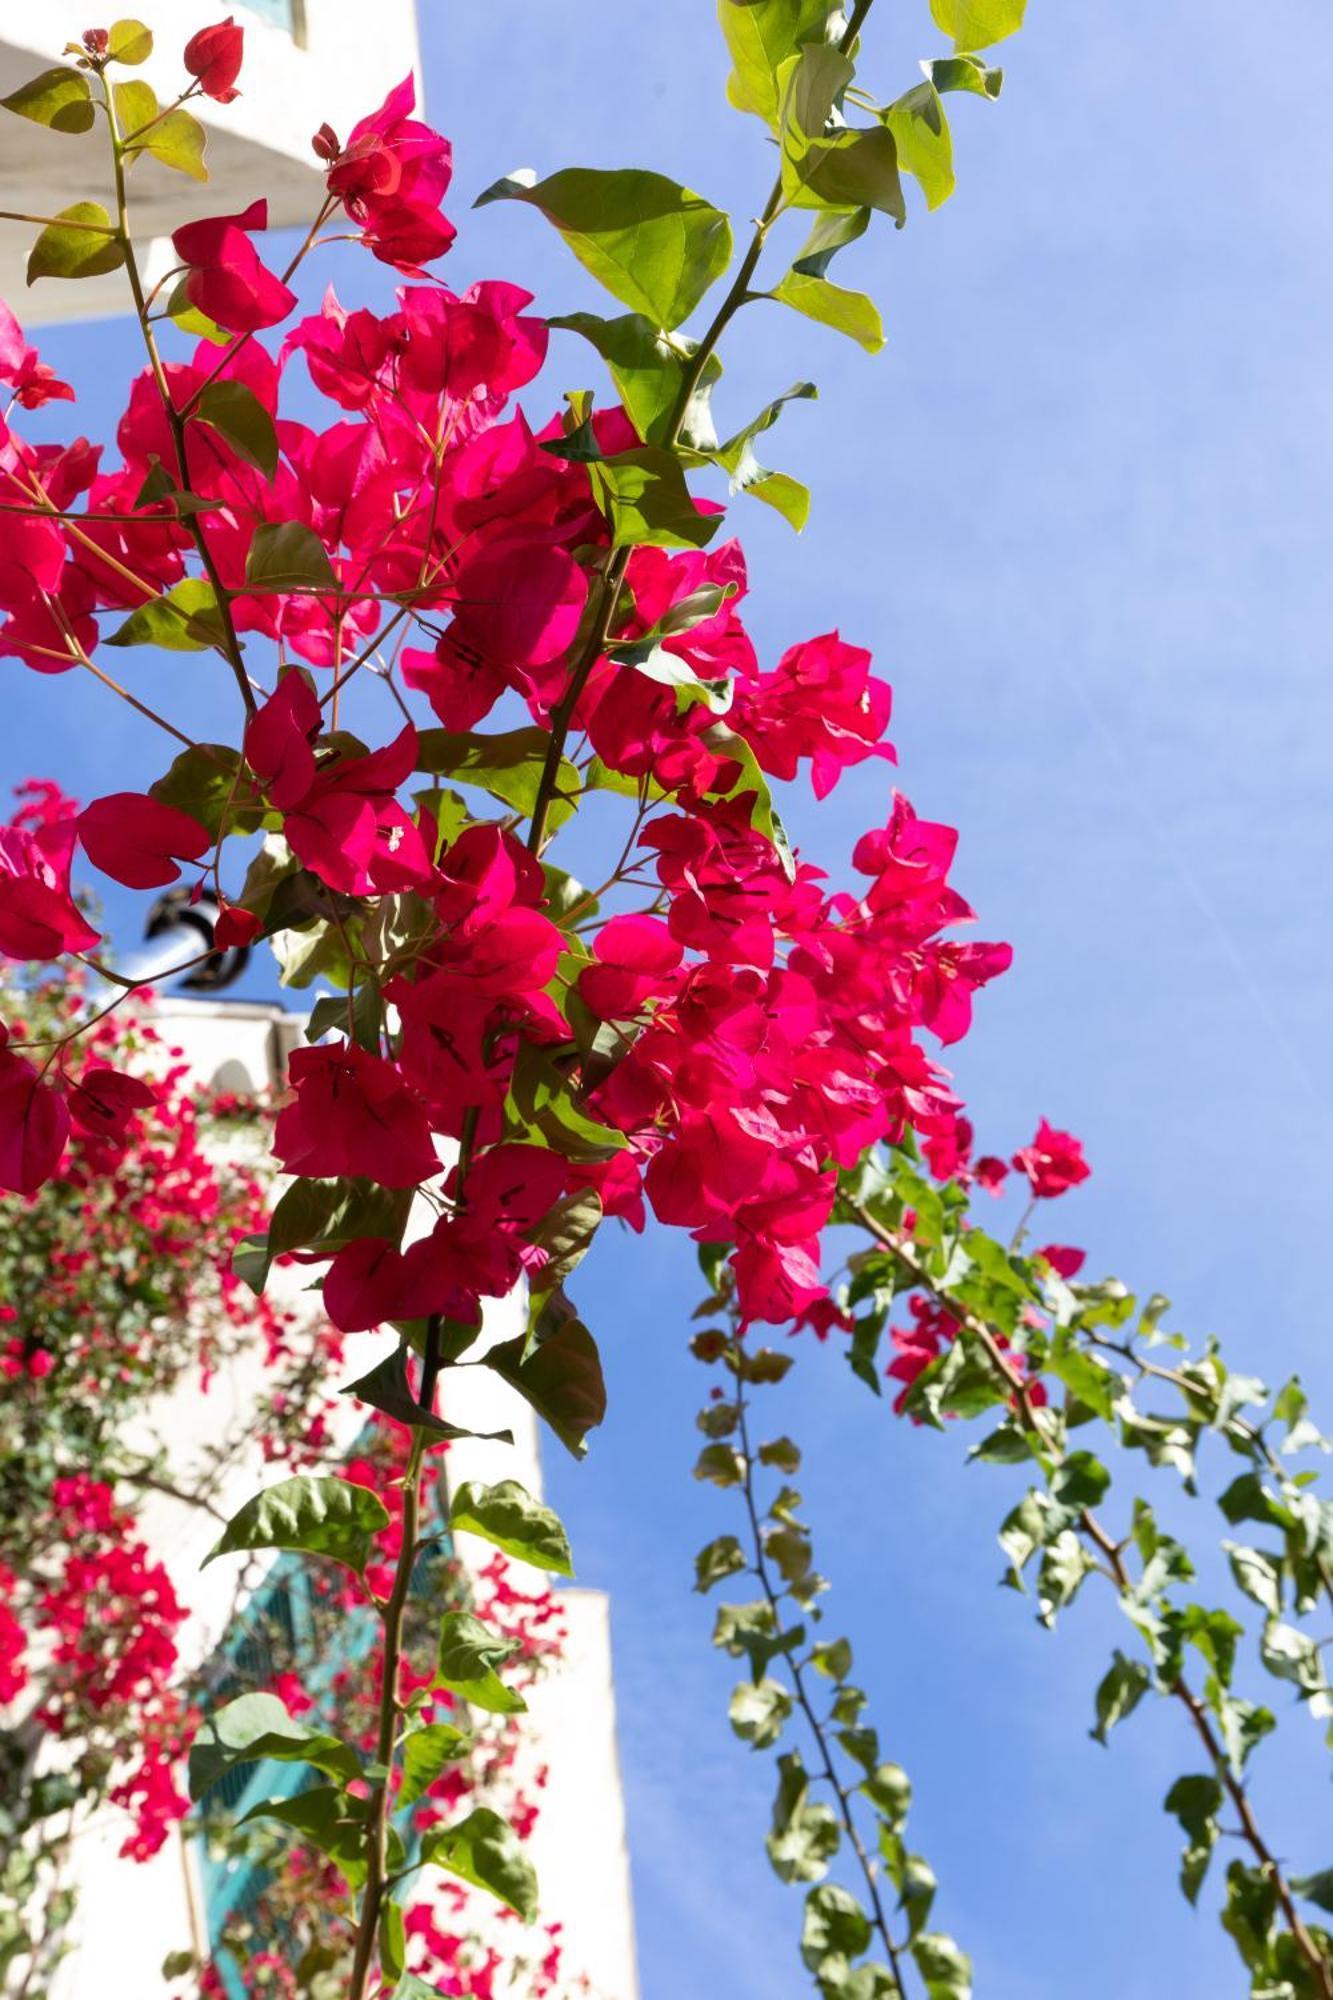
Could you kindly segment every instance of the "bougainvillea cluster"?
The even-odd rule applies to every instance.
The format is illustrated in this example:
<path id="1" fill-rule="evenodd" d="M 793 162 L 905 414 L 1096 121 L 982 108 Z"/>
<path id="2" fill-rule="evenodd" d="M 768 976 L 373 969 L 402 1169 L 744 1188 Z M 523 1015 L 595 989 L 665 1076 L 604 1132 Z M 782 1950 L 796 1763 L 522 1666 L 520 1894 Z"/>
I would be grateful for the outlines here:
<path id="1" fill-rule="evenodd" d="M 265 1177 L 217 1151 L 210 1108 L 142 1006 L 99 1014 L 94 983 L 76 971 L 58 979 L 41 966 L 19 969 L 5 990 L 8 1021 L 60 1072 L 71 1121 L 59 1174 L 10 1211 L 0 1250 L 0 1556 L 5 1585 L 0 1616 L 0 1700 L 17 1702 L 11 1734 L 26 1742 L 37 1724 L 62 1742 L 91 1799 L 104 1792 L 130 1814 L 123 1851 L 140 1858 L 155 1852 L 186 1808 L 176 1772 L 192 1723 L 182 1692 L 174 1637 L 185 1612 L 139 1529 L 135 1501 L 159 1476 L 155 1454 L 126 1442 L 126 1428 L 182 1381 L 203 1382 L 237 1348 L 256 1344 L 265 1355 L 280 1408 L 266 1423 L 272 1454 L 300 1460 L 319 1439 L 334 1341 L 321 1356 L 317 1383 L 306 1383 L 310 1338 L 291 1311 L 245 1292 L 229 1268 L 230 1251 L 267 1213 Z M 75 808 L 50 783 L 25 785 L 11 831 L 69 825 Z"/>
<path id="2" fill-rule="evenodd" d="M 73 886 L 77 866 L 143 892 L 181 881 L 220 907 L 220 945 L 271 939 L 289 984 L 326 984 L 272 1125 L 273 1155 L 293 1184 L 239 1248 L 236 1271 L 259 1291 L 275 1258 L 307 1264 L 335 1330 L 392 1326 L 425 1357 L 418 1407 L 430 1417 L 436 1376 L 477 1338 L 485 1303 L 528 1290 L 528 1334 L 481 1354 L 577 1450 L 605 1407 L 598 1356 L 565 1286 L 607 1215 L 642 1229 L 649 1214 L 728 1256 L 742 1320 L 826 1328 L 840 1318 L 822 1264 L 840 1176 L 883 1140 L 957 1148 L 961 1106 L 932 1048 L 966 1034 L 976 991 L 1008 966 L 1009 947 L 959 939 L 973 913 L 950 880 L 957 838 L 883 783 L 843 884 L 791 851 L 774 787 L 801 780 L 822 800 L 855 768 L 882 772 L 892 693 L 863 648 L 831 629 L 762 661 L 744 626 L 747 568 L 720 501 L 685 477 L 720 467 L 798 521 L 789 483 L 749 468 L 748 433 L 715 450 L 710 349 L 671 335 L 718 275 L 727 219 L 683 191 L 663 270 L 645 237 L 617 294 L 633 313 L 580 327 L 612 364 L 617 407 L 577 391 L 558 415 L 538 382 L 551 339 L 528 291 L 494 280 L 454 293 L 426 268 L 451 245 L 449 144 L 417 119 L 410 81 L 349 131 L 315 134 L 325 196 L 303 244 L 283 269 L 267 247 L 265 200 L 177 227 L 172 269 L 146 294 L 127 221 L 131 171 L 142 152 L 177 167 L 201 131 L 186 107 L 202 95 L 224 106 L 244 84 L 244 35 L 233 18 L 192 38 L 177 100 L 127 130 L 116 65 L 137 63 L 147 30 L 89 31 L 58 89 L 105 112 L 116 213 L 94 262 L 126 268 L 146 351 L 112 441 L 28 442 L 15 411 L 71 398 L 8 320 L 0 328 L 0 367 L 16 393 L 0 436 L 0 655 L 41 674 L 91 675 L 114 693 L 137 647 L 189 652 L 235 684 L 232 740 L 203 744 L 135 693 L 139 715 L 172 738 L 170 767 L 145 791 L 115 790 L 76 811 L 42 800 L 0 840 L 0 953 L 110 976 L 106 940 Z M 137 1065 L 111 1061 L 115 994 L 101 1013 L 75 985 L 68 1033 L 44 1036 L 12 1008 L 0 1052 L 0 1185 L 37 1204 L 95 1170 L 106 1187 L 162 1102 Z M 348 230 L 401 280 L 391 310 L 301 305 L 302 266 Z M 371 1866 L 354 1945 L 353 2000 L 369 1993 L 393 1780 L 382 1773 L 368 1788 Z M 407 1685 L 391 1607 L 414 1552 L 386 1544 L 338 1610 L 367 1588 L 386 1629 L 385 1686 Z M 574 878 L 557 836 L 584 805 L 614 830 L 596 887 Z M 54 219 L 34 252 L 33 276 L 73 277 L 88 266 L 87 220 Z M 613 218 L 602 233 L 547 212 L 604 279 L 626 234 Z M 375 1491 L 418 1491 L 426 1458 L 417 1423 L 401 1482 L 372 1467 Z M 443 1954 L 448 1925 L 413 1916 L 413 1948 Z M 1069 1175 L 1070 1159 L 1041 1134 L 1040 1176 Z M 41 91 L 8 107 L 49 124 Z M 324 1444 L 318 1414 L 300 1441 L 309 1461 Z M 402 1389 L 364 1399 L 402 1418 Z M 161 1804 L 162 1788 L 145 1774 L 135 1796 Z M 514 1612 L 496 1575 L 492 1616 Z M 731 292 L 709 342 L 747 294 Z M 599 179 L 613 211 L 623 176 Z"/>
<path id="3" fill-rule="evenodd" d="M 1079 1140 L 1042 1119 L 1032 1142 L 1015 1153 L 1007 1164 L 993 1156 L 972 1157 L 973 1134 L 970 1122 L 960 1116 L 952 1128 L 926 1150 L 931 1173 L 962 1188 L 973 1182 L 998 1194 L 1011 1168 L 1027 1182 L 1031 1198 L 1018 1226 L 1016 1241 L 1021 1246 L 1038 1204 L 1057 1198 L 1087 1179 L 1091 1172 Z M 889 1328 L 894 1357 L 886 1371 L 890 1379 L 904 1385 L 896 1397 L 895 1409 L 903 1411 L 913 1384 L 958 1336 L 961 1321 L 948 1305 L 924 1293 L 911 1293 L 906 1300 L 910 1324 Z M 1074 1278 L 1085 1263 L 1085 1252 L 1073 1246 L 1051 1243 L 1039 1247 L 1035 1254 L 1057 1278 Z M 1018 1374 L 1025 1373 L 1021 1348 L 1001 1337 L 998 1342 Z M 1046 1403 L 1046 1388 L 1040 1379 L 1033 1379 L 1026 1388 L 1033 1405 L 1040 1407 Z M 910 1213 L 905 1219 L 909 1237 L 915 1218 Z"/>
<path id="4" fill-rule="evenodd" d="M 567 1632 L 560 1602 L 545 1584 L 522 1580 L 503 1554 L 466 1570 L 446 1546 L 430 1559 L 430 1581 L 410 1622 L 399 1686 L 404 1700 L 417 1698 L 419 1720 L 471 1727 L 470 1741 L 397 1819 L 401 1834 L 411 1842 L 480 1799 L 500 1808 L 521 1838 L 528 1838 L 540 1815 L 548 1771 L 524 1744 L 520 1715 L 467 1716 L 457 1700 L 433 1683 L 431 1654 L 441 1604 L 462 1603 L 515 1651 L 505 1671 L 516 1691 L 529 1692 L 562 1658 Z M 283 1627 L 254 1627 L 278 1665 L 259 1686 L 278 1696 L 295 1718 L 333 1731 L 373 1756 L 379 1692 L 345 1637 L 349 1619 L 365 1618 L 375 1594 L 388 1592 L 401 1545 L 407 1431 L 378 1417 L 342 1469 L 345 1478 L 385 1496 L 391 1520 L 377 1536 L 364 1578 L 312 1563 L 304 1574 L 308 1626 L 295 1641 Z M 576 1969 L 565 1964 L 558 1922 L 527 1934 L 506 1910 L 496 1914 L 488 1898 L 454 1879 L 422 1871 L 404 1908 L 408 1963 L 438 1994 L 476 2000 L 500 2000 L 518 1984 L 537 1999 L 580 1990 Z M 233 1976 L 257 1996 L 297 1992 L 293 1966 L 307 1947 L 346 1949 L 350 1936 L 346 1880 L 316 1847 L 238 1835 L 204 1802 L 204 1828 L 246 1867 L 262 1862 L 262 1888 L 215 1941 Z M 444 1457 L 428 1458 L 422 1479 L 422 1502 L 427 1520 L 444 1512 Z M 220 1996 L 225 1990 L 217 1963 L 205 1969 L 200 1991 Z"/>

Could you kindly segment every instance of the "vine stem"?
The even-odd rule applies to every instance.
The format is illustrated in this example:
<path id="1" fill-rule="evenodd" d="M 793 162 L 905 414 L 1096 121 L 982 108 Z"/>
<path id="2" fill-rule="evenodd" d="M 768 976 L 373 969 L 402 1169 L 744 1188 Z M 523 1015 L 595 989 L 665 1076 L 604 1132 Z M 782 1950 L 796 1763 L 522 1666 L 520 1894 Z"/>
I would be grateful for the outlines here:
<path id="1" fill-rule="evenodd" d="M 119 236 L 124 252 L 127 276 L 152 373 L 174 443 L 181 487 L 188 491 L 190 484 L 186 421 L 175 404 L 149 318 L 146 299 L 130 230 L 123 142 L 119 132 L 112 90 L 105 90 L 105 106 L 111 135 Z M 230 600 L 199 518 L 191 515 L 187 525 L 214 594 L 223 632 L 225 654 L 237 684 L 247 717 L 256 713 L 256 700 L 245 668 L 231 610 Z"/>
<path id="2" fill-rule="evenodd" d="M 1333 2000 L 1333 1965 L 1326 1959 L 1303 1921 L 1280 1865 L 1260 1831 L 1244 1786 L 1223 1754 L 1203 1703 L 1182 1675 L 1168 1689 L 1187 1712 L 1238 1815 L 1240 1836 L 1250 1848 L 1261 1871 L 1271 1882 L 1292 1937 L 1311 1970 L 1323 2000 Z M 858 1222 L 909 1274 L 915 1285 L 932 1296 L 975 1338 L 995 1373 L 1007 1384 L 1023 1430 L 1049 1450 L 1053 1440 L 1031 1397 L 1030 1384 L 1008 1359 L 988 1324 L 941 1292 L 913 1252 L 857 1202 L 848 1202 L 848 1209 Z M 1081 1531 L 1105 1559 L 1106 1571 L 1122 1595 L 1131 1597 L 1134 1584 L 1125 1567 L 1120 1546 L 1089 1508 L 1081 1508 L 1077 1517 Z"/>
<path id="3" fill-rule="evenodd" d="M 900 1951 L 892 1939 L 881 1896 L 878 1875 L 865 1847 L 848 1792 L 837 1775 L 825 1727 L 810 1696 L 803 1668 L 793 1652 L 786 1660 L 798 1701 L 815 1742 L 825 1778 L 835 1794 L 850 1845 L 856 1857 L 871 1905 L 873 1925 L 884 1947 L 899 1996 L 906 2000 Z M 755 1570 L 778 1633 L 782 1628 L 781 1600 L 768 1569 L 755 1493 L 744 1378 L 738 1371 L 736 1393 L 740 1447 L 743 1466 L 742 1491 L 750 1527 Z"/>
<path id="4" fill-rule="evenodd" d="M 551 713 L 551 734 L 533 810 L 527 846 L 537 856 L 545 842 L 550 807 L 556 793 L 560 766 L 574 715 L 595 664 L 605 648 L 617 611 L 631 550 L 623 547 L 614 554 L 602 582 L 603 600 L 597 618 L 574 665 L 564 694 Z M 752 297 L 749 288 L 770 230 L 784 206 L 782 182 L 779 176 L 755 225 L 748 247 L 730 286 L 687 366 L 665 440 L 666 448 L 673 449 L 679 444 L 691 403 L 725 331 L 737 312 Z M 844 51 L 853 43 L 874 1 L 857 0 L 837 46 Z"/>
<path id="5" fill-rule="evenodd" d="M 1182 1370 L 1166 1367 L 1148 1360 L 1127 1342 L 1115 1341 L 1090 1333 L 1089 1339 L 1092 1346 L 1117 1355 L 1135 1368 L 1140 1379 L 1157 1380 L 1171 1385 L 1189 1402 L 1202 1400 L 1201 1386 Z M 1288 1476 L 1287 1469 L 1270 1445 L 1263 1429 L 1235 1412 L 1228 1420 L 1227 1428 L 1243 1439 L 1251 1449 L 1261 1454 L 1270 1472 L 1284 1483 Z M 1324 1557 L 1318 1556 L 1317 1567 L 1324 1590 L 1333 1604 L 1333 1571 Z"/>
<path id="6" fill-rule="evenodd" d="M 415 1429 L 404 1484 L 402 1538 L 390 1597 L 383 1611 L 384 1635 L 376 1759 L 385 1772 L 370 1798 L 368 1871 L 355 1943 L 349 2000 L 365 2000 L 376 1944 L 385 1886 L 388 1821 L 390 1816 L 391 1772 L 400 1714 L 398 1686 L 403 1651 L 404 1621 L 419 1533 L 421 1472 L 426 1434 Z"/>
<path id="7" fill-rule="evenodd" d="M 404 1498 L 401 1541 L 390 1596 L 382 1611 L 384 1631 L 376 1761 L 384 1773 L 371 1796 L 368 1823 L 369 1845 L 368 1871 L 355 1941 L 349 2000 L 365 2000 L 377 1939 L 387 1877 L 387 1839 L 392 1797 L 392 1771 L 401 1709 L 397 1693 L 403 1653 L 405 1615 L 420 1532 L 421 1476 L 427 1433 L 415 1428 L 403 1485 Z M 437 1315 L 428 1320 L 418 1406 L 429 1413 L 440 1365 L 441 1319 Z"/>
<path id="8" fill-rule="evenodd" d="M 357 1930 L 348 2000 L 365 2000 L 387 1885 L 387 1834 L 391 1810 L 392 1772 L 401 1709 L 398 1698 L 405 1615 L 420 1534 L 421 1474 L 428 1434 L 418 1427 L 415 1431 L 405 1477 L 402 1537 L 390 1596 L 382 1611 L 384 1638 L 376 1760 L 385 1773 L 370 1798 L 368 1873 Z M 432 1414 L 437 1383 L 443 1364 L 442 1315 L 434 1314 L 428 1320 L 416 1406 L 425 1414 Z M 480 1115 L 479 1108 L 470 1106 L 463 1119 L 457 1166 L 457 1187 L 459 1198 L 471 1161 Z"/>

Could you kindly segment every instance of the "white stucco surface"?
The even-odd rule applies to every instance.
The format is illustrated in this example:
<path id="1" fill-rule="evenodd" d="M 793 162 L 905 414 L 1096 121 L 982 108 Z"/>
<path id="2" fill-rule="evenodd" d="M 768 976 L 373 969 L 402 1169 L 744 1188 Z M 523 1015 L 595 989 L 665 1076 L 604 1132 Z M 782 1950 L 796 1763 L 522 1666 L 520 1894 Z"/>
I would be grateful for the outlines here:
<path id="1" fill-rule="evenodd" d="M 530 1771 L 545 1765 L 548 1775 L 532 1851 L 542 1889 L 542 1920 L 561 1924 L 570 1972 L 586 1975 L 596 2000 L 637 2000 L 628 1852 L 616 1747 L 609 1605 L 603 1594 L 572 1587 L 560 1591 L 570 1635 L 566 1658 L 535 1691 L 523 1758 Z M 176 1837 L 149 1863 L 133 1864 L 117 1854 L 127 1826 L 123 1815 L 107 1811 L 80 1830 L 71 1873 L 79 1895 L 75 1950 L 58 1973 L 51 2000 L 150 2000 L 163 1991 L 160 1966 L 169 1953 L 203 1945 L 200 1895 L 192 1850 Z M 238 1083 L 236 1063 L 258 1089 L 280 1080 L 286 1053 L 301 1039 L 302 1019 L 274 1007 L 216 1000 L 170 1000 L 161 1007 L 156 1022 L 168 1045 L 180 1048 L 199 1085 Z M 236 1608 L 239 1564 L 233 1558 L 198 1567 L 220 1532 L 215 1517 L 163 1494 L 148 1493 L 139 1512 L 145 1539 L 167 1567 L 190 1616 L 178 1637 L 183 1663 L 196 1666 L 218 1645 Z M 530 1407 L 485 1369 L 467 1369 L 449 1380 L 442 1410 L 452 1422 L 482 1431 L 512 1430 L 514 1445 L 467 1439 L 450 1444 L 445 1455 L 446 1483 L 452 1492 L 465 1480 L 517 1479 L 535 1494 L 542 1492 L 538 1429 Z M 173 1393 L 168 1414 L 171 1440 L 173 1482 L 188 1488 L 192 1466 L 234 1433 L 242 1433 L 265 1377 L 260 1355 L 246 1352 L 217 1371 L 206 1394 L 190 1383 Z M 253 1446 L 230 1461 L 217 1505 L 227 1515 L 274 1476 Z M 349 1339 L 343 1379 L 352 1381 L 382 1357 L 389 1342 L 380 1334 Z M 485 1341 L 508 1337 L 522 1324 L 519 1303 L 505 1301 L 488 1322 Z M 364 1415 L 350 1399 L 336 1417 L 339 1445 L 348 1448 L 362 1427 Z M 457 1550 L 466 1565 L 477 1567 L 495 1554 L 490 1545 L 460 1534 Z M 274 1272 L 272 1281 L 295 1300 L 308 1278 L 299 1268 Z M 515 1566 L 522 1588 L 541 1581 L 537 1573 Z"/>

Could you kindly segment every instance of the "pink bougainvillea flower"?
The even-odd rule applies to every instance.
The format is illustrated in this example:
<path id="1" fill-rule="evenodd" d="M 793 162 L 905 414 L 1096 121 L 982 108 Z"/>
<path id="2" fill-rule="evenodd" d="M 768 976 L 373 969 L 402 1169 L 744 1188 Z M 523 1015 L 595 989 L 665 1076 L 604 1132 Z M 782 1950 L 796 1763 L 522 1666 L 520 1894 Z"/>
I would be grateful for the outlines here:
<path id="1" fill-rule="evenodd" d="M 456 232 L 439 210 L 451 178 L 452 152 L 447 140 L 410 116 L 415 107 L 415 86 L 410 76 L 392 90 L 379 110 L 354 126 L 346 146 L 335 154 L 328 175 L 328 186 L 363 232 L 363 240 L 380 260 L 412 273 L 449 249 Z M 316 138 L 316 153 L 327 159 L 338 140 L 327 127 Z"/>
<path id="2" fill-rule="evenodd" d="M 1034 1197 L 1040 1199 L 1055 1198 L 1087 1179 L 1091 1171 L 1084 1157 L 1081 1142 L 1071 1134 L 1055 1129 L 1043 1117 L 1032 1143 L 1012 1156 L 1012 1166 L 1027 1177 Z"/>
<path id="3" fill-rule="evenodd" d="M 85 1069 L 80 1077 L 72 1079 L 67 1101 L 70 1116 L 77 1128 L 97 1136 L 122 1137 L 135 1114 L 157 1102 L 157 1092 L 151 1084 L 102 1064 L 94 1064 Z"/>
<path id="4" fill-rule="evenodd" d="M 1010 1171 L 1007 1163 L 995 1156 L 986 1155 L 977 1159 L 973 1169 L 973 1175 L 977 1185 L 993 1195 L 999 1195 Z"/>
<path id="5" fill-rule="evenodd" d="M 439 1311 L 472 1324 L 479 1317 L 481 1299 L 502 1297 L 517 1283 L 523 1272 L 523 1238 L 544 1219 L 569 1183 L 570 1164 L 556 1152 L 519 1143 L 505 1143 L 491 1148 L 474 1161 L 455 1213 L 441 1217 L 429 1234 L 401 1251 L 384 1239 L 361 1239 L 337 1253 L 325 1278 L 324 1303 L 335 1325 L 345 1332 L 364 1331 L 386 1320 L 421 1317 Z M 455 1174 L 448 1188 L 457 1195 Z"/>
<path id="6" fill-rule="evenodd" d="M 393 1188 L 411 1187 L 436 1175 L 439 1165 L 424 1111 L 393 1064 L 350 1043 L 299 1049 L 290 1057 L 289 1076 L 296 1097 L 277 1116 L 274 1152 L 288 1172 L 322 1178 L 363 1177 Z"/>
<path id="7" fill-rule="evenodd" d="M 188 813 L 143 794 L 116 793 L 95 800 L 79 814 L 76 824 L 80 841 L 93 864 L 115 880 L 135 889 L 166 885 L 180 878 L 180 861 L 196 861 L 213 845 L 208 830 Z"/>
<path id="8" fill-rule="evenodd" d="M 892 749 L 880 741 L 889 720 L 892 695 L 888 683 L 870 674 L 870 653 L 842 642 L 836 630 L 788 649 L 773 672 L 758 675 L 752 686 L 738 695 L 734 725 L 746 736 L 763 770 L 781 778 L 793 779 L 801 762 L 809 761 L 815 797 L 825 798 L 845 769 L 870 757 L 894 758 Z"/>
<path id="9" fill-rule="evenodd" d="M 267 201 L 261 197 L 238 215 L 207 218 L 185 224 L 174 232 L 172 241 L 180 261 L 189 267 L 185 280 L 186 296 L 195 308 L 231 332 L 253 332 L 278 323 L 296 306 L 296 295 L 260 259 L 248 233 L 267 229 Z"/>
<path id="10" fill-rule="evenodd" d="M 560 659 L 574 638 L 587 597 L 587 575 L 564 550 L 527 543 L 485 546 L 459 568 L 453 620 L 441 637 L 433 654 L 409 650 L 404 656 L 404 676 L 409 686 L 424 693 L 446 728 L 467 730 L 483 718 L 508 686 L 526 693 L 531 686 L 530 670 Z"/>
<path id="11" fill-rule="evenodd" d="M 283 828 L 295 854 L 329 886 L 349 894 L 389 893 L 410 887 L 428 889 L 435 874 L 419 828 L 393 794 L 414 767 L 418 742 L 415 729 L 409 724 L 390 744 L 365 756 L 342 758 L 320 770 L 308 790 L 288 810 Z"/>
<path id="12" fill-rule="evenodd" d="M 220 103 L 231 103 L 239 94 L 234 85 L 242 65 L 244 32 L 229 15 L 225 21 L 199 30 L 186 44 L 183 59 L 187 72 L 195 78 L 204 94 Z"/>
<path id="13" fill-rule="evenodd" d="M 282 677 L 274 694 L 263 703 L 246 728 L 244 747 L 247 761 L 263 785 L 272 804 L 284 811 L 298 804 L 308 793 L 315 782 L 316 768 L 312 739 L 322 727 L 323 717 L 318 699 L 301 673 L 292 671 Z"/>
<path id="14" fill-rule="evenodd" d="M 259 935 L 263 927 L 260 918 L 249 910 L 241 906 L 224 903 L 219 911 L 214 931 L 214 943 L 221 950 L 251 945 Z"/>
<path id="15" fill-rule="evenodd" d="M 16 399 L 24 408 L 32 409 L 52 400 L 74 400 L 74 388 L 55 376 L 54 371 L 40 360 L 37 351 L 26 343 L 17 319 L 6 305 L 0 300 L 0 380 L 12 387 Z"/>
<path id="16" fill-rule="evenodd" d="M 578 992 L 591 1012 L 601 1020 L 626 1019 L 638 1014 L 650 997 L 664 995 L 675 985 L 671 977 L 681 963 L 684 951 L 663 922 L 645 915 L 623 915 L 611 918 L 597 934 L 593 947 L 595 963 L 584 968 L 579 977 Z"/>
<path id="17" fill-rule="evenodd" d="M 56 1172 L 69 1134 L 70 1117 L 64 1099 L 44 1081 L 32 1063 L 8 1050 L 0 1050 L 0 1188 L 25 1195 L 34 1193 Z"/>
<path id="18" fill-rule="evenodd" d="M 0 953 L 21 960 L 51 960 L 65 953 L 87 951 L 99 941 L 99 935 L 74 902 L 70 887 L 70 868 L 77 837 L 75 822 L 69 818 L 53 819 L 33 830 L 21 825 L 0 826 Z"/>
<path id="19" fill-rule="evenodd" d="M 1086 1261 L 1086 1252 L 1078 1247 L 1053 1244 L 1049 1244 L 1039 1249 L 1035 1254 L 1046 1261 L 1058 1276 L 1066 1280 L 1074 1278 L 1082 1269 Z"/>

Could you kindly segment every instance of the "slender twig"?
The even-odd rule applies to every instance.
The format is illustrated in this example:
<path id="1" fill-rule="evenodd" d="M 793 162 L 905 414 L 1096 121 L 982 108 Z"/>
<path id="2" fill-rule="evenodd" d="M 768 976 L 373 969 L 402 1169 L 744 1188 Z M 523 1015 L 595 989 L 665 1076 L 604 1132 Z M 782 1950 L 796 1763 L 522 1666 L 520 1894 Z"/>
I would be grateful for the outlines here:
<path id="1" fill-rule="evenodd" d="M 899 1996 L 906 2000 L 901 1951 L 892 1938 L 883 1904 L 877 1871 L 867 1852 L 853 1810 L 850 1795 L 837 1773 L 825 1728 L 811 1698 L 801 1663 L 793 1650 L 785 1662 L 792 1679 L 794 1691 L 816 1745 L 825 1778 L 835 1793 L 848 1840 L 860 1869 L 871 1906 L 872 1922 L 884 1947 Z M 740 1454 L 743 1466 L 742 1492 L 751 1531 L 753 1566 L 773 1618 L 775 1634 L 782 1631 L 781 1595 L 775 1588 L 765 1554 L 762 1528 L 754 1490 L 753 1457 L 750 1444 L 744 1377 L 738 1369 L 735 1394 Z"/>
<path id="2" fill-rule="evenodd" d="M 527 844 L 531 852 L 539 855 L 545 840 L 550 807 L 557 791 L 560 765 L 574 715 L 589 678 L 606 645 L 616 615 L 631 551 L 624 547 L 614 553 L 602 581 L 602 601 L 598 615 L 575 662 L 564 694 L 551 713 L 551 733 L 531 820 Z M 771 228 L 785 205 L 780 175 L 756 224 L 749 245 L 729 289 L 686 368 L 665 440 L 668 450 L 679 445 L 693 399 L 713 355 L 733 316 L 752 296 L 749 287 Z M 874 0 L 857 0 L 837 47 L 845 51 L 855 40 Z"/>
<path id="3" fill-rule="evenodd" d="M 124 148 L 117 125 L 113 94 L 108 88 L 104 97 L 111 136 L 120 241 L 124 249 L 126 271 L 152 374 L 173 439 L 182 490 L 190 490 L 190 478 L 186 419 L 176 406 L 154 334 L 148 318 L 147 303 L 130 230 Z M 257 705 L 244 662 L 226 590 L 200 519 L 192 513 L 186 525 L 212 588 L 223 635 L 224 652 L 233 673 L 247 716 L 255 714 Z"/>
<path id="4" fill-rule="evenodd" d="M 1203 1704 L 1182 1675 L 1173 1682 L 1168 1691 L 1181 1703 L 1208 1749 L 1217 1774 L 1237 1812 L 1242 1835 L 1274 1889 L 1292 1937 L 1313 1974 L 1323 2000 L 1333 2000 L 1333 1967 L 1315 1942 L 1300 1915 L 1281 1867 L 1259 1831 L 1245 1788 L 1221 1752 Z M 971 1311 L 960 1306 L 936 1285 L 914 1251 L 859 1203 L 849 1202 L 846 1206 L 865 1230 L 898 1261 L 917 1287 L 929 1293 L 975 1339 L 992 1368 L 1009 1390 L 1018 1420 L 1029 1436 L 1049 1450 L 1054 1440 L 1032 1397 L 1032 1386 L 1004 1352 L 990 1326 Z M 1087 1507 L 1076 1514 L 1080 1530 L 1102 1554 L 1111 1580 L 1123 1596 L 1132 1597 L 1133 1582 L 1124 1564 L 1121 1547 Z"/>

